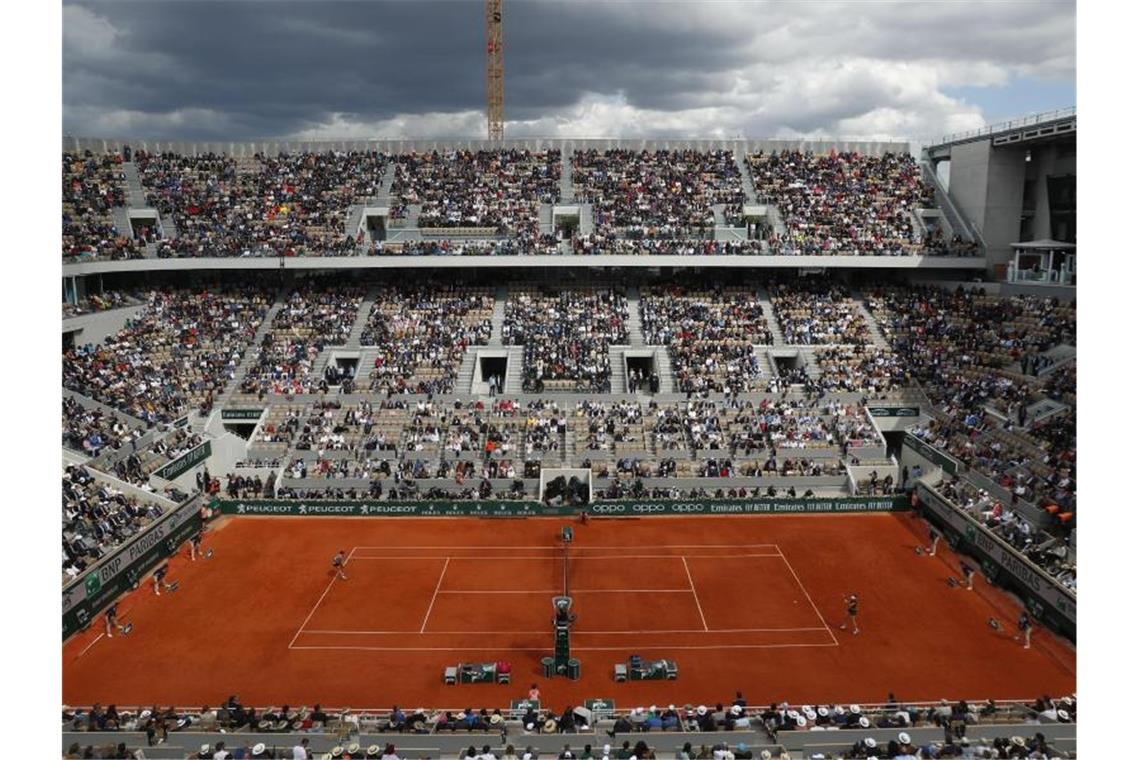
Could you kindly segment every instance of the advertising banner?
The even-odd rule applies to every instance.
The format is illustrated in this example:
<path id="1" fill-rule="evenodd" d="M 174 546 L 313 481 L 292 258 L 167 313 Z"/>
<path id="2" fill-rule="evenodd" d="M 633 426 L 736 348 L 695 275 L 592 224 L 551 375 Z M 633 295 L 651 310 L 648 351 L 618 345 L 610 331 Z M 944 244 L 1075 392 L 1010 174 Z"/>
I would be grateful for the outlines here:
<path id="1" fill-rule="evenodd" d="M 984 573 L 992 582 L 1009 587 L 1020 595 L 1032 614 L 1052 627 L 1075 639 L 1076 623 L 1076 599 L 1074 593 L 1059 583 L 973 517 L 924 484 L 918 484 L 920 500 L 928 512 L 945 531 L 955 550 L 978 560 Z"/>
<path id="2" fill-rule="evenodd" d="M 92 618 L 117 598 L 131 589 L 154 567 L 177 551 L 178 547 L 198 531 L 201 525 L 198 499 L 194 497 L 156 522 L 64 589 L 62 610 L 64 639 L 86 626 Z"/>

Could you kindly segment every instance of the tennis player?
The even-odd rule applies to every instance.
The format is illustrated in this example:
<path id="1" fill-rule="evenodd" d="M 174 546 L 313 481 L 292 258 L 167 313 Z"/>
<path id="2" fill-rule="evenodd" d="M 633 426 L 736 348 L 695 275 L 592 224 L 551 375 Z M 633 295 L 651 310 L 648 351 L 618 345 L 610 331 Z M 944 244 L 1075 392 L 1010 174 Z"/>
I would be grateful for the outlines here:
<path id="1" fill-rule="evenodd" d="M 853 635 L 857 635 L 859 631 L 857 623 L 858 605 L 858 599 L 856 594 L 852 594 L 843 596 L 844 601 L 847 606 L 846 614 L 851 625 Z M 840 625 L 840 630 L 846 630 L 848 623 L 844 623 Z"/>
<path id="2" fill-rule="evenodd" d="M 200 529 L 190 540 L 190 555 L 191 561 L 195 561 L 200 554 L 204 559 L 209 559 L 213 554 L 213 549 L 208 550 L 203 555 L 201 546 L 204 538 L 205 529 Z"/>
<path id="3" fill-rule="evenodd" d="M 1033 625 L 1027 611 L 1022 611 L 1017 624 L 1021 635 L 1017 638 L 1023 639 L 1024 643 L 1024 649 L 1030 649 L 1031 634 L 1033 629 Z"/>
<path id="4" fill-rule="evenodd" d="M 928 551 L 929 556 L 935 556 L 938 543 L 940 539 L 940 535 L 932 528 L 929 533 L 929 537 L 931 540 L 931 545 Z"/>
<path id="5" fill-rule="evenodd" d="M 967 590 L 973 590 L 973 578 L 975 571 L 973 567 L 964 562 L 961 562 L 961 567 L 964 578 L 964 585 Z"/>
<path id="6" fill-rule="evenodd" d="M 339 577 L 343 580 L 348 580 L 343 568 L 347 560 L 346 555 L 343 549 L 342 549 L 337 552 L 332 561 L 332 566 Z"/>
<path id="7" fill-rule="evenodd" d="M 117 602 L 108 607 L 104 614 L 107 637 L 113 637 L 116 628 L 125 636 L 129 634 L 133 628 L 133 624 L 129 624 L 123 625 L 119 623 L 117 616 Z"/>
<path id="8" fill-rule="evenodd" d="M 169 584 L 165 582 L 166 577 L 169 571 L 169 564 L 164 564 L 153 574 L 154 591 L 155 595 L 160 595 L 162 590 L 172 593 L 178 589 L 178 585 L 177 581 Z"/>

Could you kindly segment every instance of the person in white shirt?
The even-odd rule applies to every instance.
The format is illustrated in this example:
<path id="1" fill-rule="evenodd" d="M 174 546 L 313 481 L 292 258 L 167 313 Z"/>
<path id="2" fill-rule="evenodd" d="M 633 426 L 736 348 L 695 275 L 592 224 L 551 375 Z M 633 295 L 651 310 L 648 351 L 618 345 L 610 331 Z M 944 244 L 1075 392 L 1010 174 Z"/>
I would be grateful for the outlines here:
<path id="1" fill-rule="evenodd" d="M 232 760 L 233 755 L 225 749 L 225 744 L 223 741 L 219 741 L 215 746 L 215 752 L 213 756 L 214 760 Z"/>
<path id="2" fill-rule="evenodd" d="M 308 750 L 309 740 L 308 738 L 302 738 L 299 744 L 294 746 L 292 750 L 292 756 L 293 760 L 309 760 L 310 755 Z"/>

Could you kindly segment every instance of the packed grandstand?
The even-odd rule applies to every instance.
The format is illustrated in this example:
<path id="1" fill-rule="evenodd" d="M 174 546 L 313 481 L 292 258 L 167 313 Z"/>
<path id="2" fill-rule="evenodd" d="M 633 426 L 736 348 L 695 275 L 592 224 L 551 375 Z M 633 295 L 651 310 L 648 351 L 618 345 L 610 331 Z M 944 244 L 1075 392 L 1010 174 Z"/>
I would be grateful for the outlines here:
<path id="1" fill-rule="evenodd" d="M 502 504 L 512 502 L 589 512 L 589 504 L 756 504 L 871 499 L 914 507 L 994 584 L 1020 593 L 1011 570 L 970 552 L 983 534 L 1070 600 L 1076 620 L 1076 301 L 1041 291 L 1015 294 L 971 279 L 983 268 L 983 247 L 940 201 L 918 161 L 900 145 L 874 149 L 561 146 L 308 149 L 227 153 L 76 144 L 63 153 L 63 251 L 65 286 L 63 366 L 63 583 L 66 591 L 190 502 L 213 518 L 224 503 Z M 219 757 L 284 757 L 304 733 L 314 757 L 406 757 L 739 760 L 746 758 L 1075 757 L 1073 696 L 1017 701 L 799 705 L 734 702 L 570 710 L 378 710 L 254 707 L 219 692 L 218 703 L 199 708 L 87 706 L 63 711 L 66 757 Z M 629 256 L 796 257 L 798 268 L 768 266 L 763 258 L 737 266 L 608 266 L 604 257 Z M 935 262 L 929 278 L 904 269 L 817 266 L 835 256 Z M 1072 638 L 1067 615 L 1026 602 L 1037 622 Z M 534 264 L 538 257 L 597 256 L 589 269 Z M 427 257 L 467 256 L 464 268 L 399 267 Z M 315 257 L 357 258 L 346 268 L 293 263 Z M 256 270 L 218 264 L 231 258 L 278 259 Z M 558 484 L 571 475 L 588 483 L 589 499 Z M 487 256 L 519 258 L 511 267 L 484 268 Z M 175 269 L 173 259 L 198 259 L 190 269 Z"/>

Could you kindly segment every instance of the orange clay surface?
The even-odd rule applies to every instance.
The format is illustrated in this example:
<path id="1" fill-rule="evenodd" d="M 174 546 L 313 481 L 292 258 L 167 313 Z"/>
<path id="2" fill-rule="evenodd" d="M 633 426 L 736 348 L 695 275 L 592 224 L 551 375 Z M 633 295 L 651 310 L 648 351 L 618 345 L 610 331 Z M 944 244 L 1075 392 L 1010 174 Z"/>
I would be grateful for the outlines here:
<path id="1" fill-rule="evenodd" d="M 901 700 L 1020 699 L 1075 691 L 1075 653 L 1070 645 L 1037 628 L 1030 651 L 1011 639 L 1019 606 L 976 574 L 974 591 L 948 587 L 946 577 L 958 574 L 958 558 L 943 543 L 936 558 L 914 553 L 926 535 L 926 525 L 908 514 L 876 515 L 594 519 L 587 525 L 560 519 L 390 518 L 233 518 L 214 525 L 204 544 L 215 556 L 191 564 L 185 547 L 171 563 L 170 579 L 181 582 L 177 593 L 155 597 L 149 581 L 120 603 L 120 619 L 135 623 L 130 637 L 102 637 L 102 620 L 63 645 L 63 696 L 67 704 L 211 706 L 236 693 L 246 705 L 309 704 L 352 708 L 506 706 L 538 681 L 545 706 L 558 707 L 596 697 L 614 698 L 618 705 L 717 702 L 741 689 L 753 703 L 882 702 L 891 691 Z M 563 564 L 559 533 L 562 524 L 574 525 L 569 579 L 576 617 L 571 654 L 582 662 L 580 681 L 541 678 L 540 658 L 553 653 L 551 598 L 562 591 Z M 515 683 L 443 686 L 441 676 L 445 665 L 509 660 Z M 669 658 L 678 663 L 678 681 L 613 682 L 613 665 L 636 653 L 644 659 Z M 844 593 L 860 595 L 859 636 L 839 628 L 845 617 Z M 341 547 L 350 553 L 346 582 L 333 577 L 330 559 Z M 991 616 L 1002 621 L 1001 633 L 986 625 Z"/>

